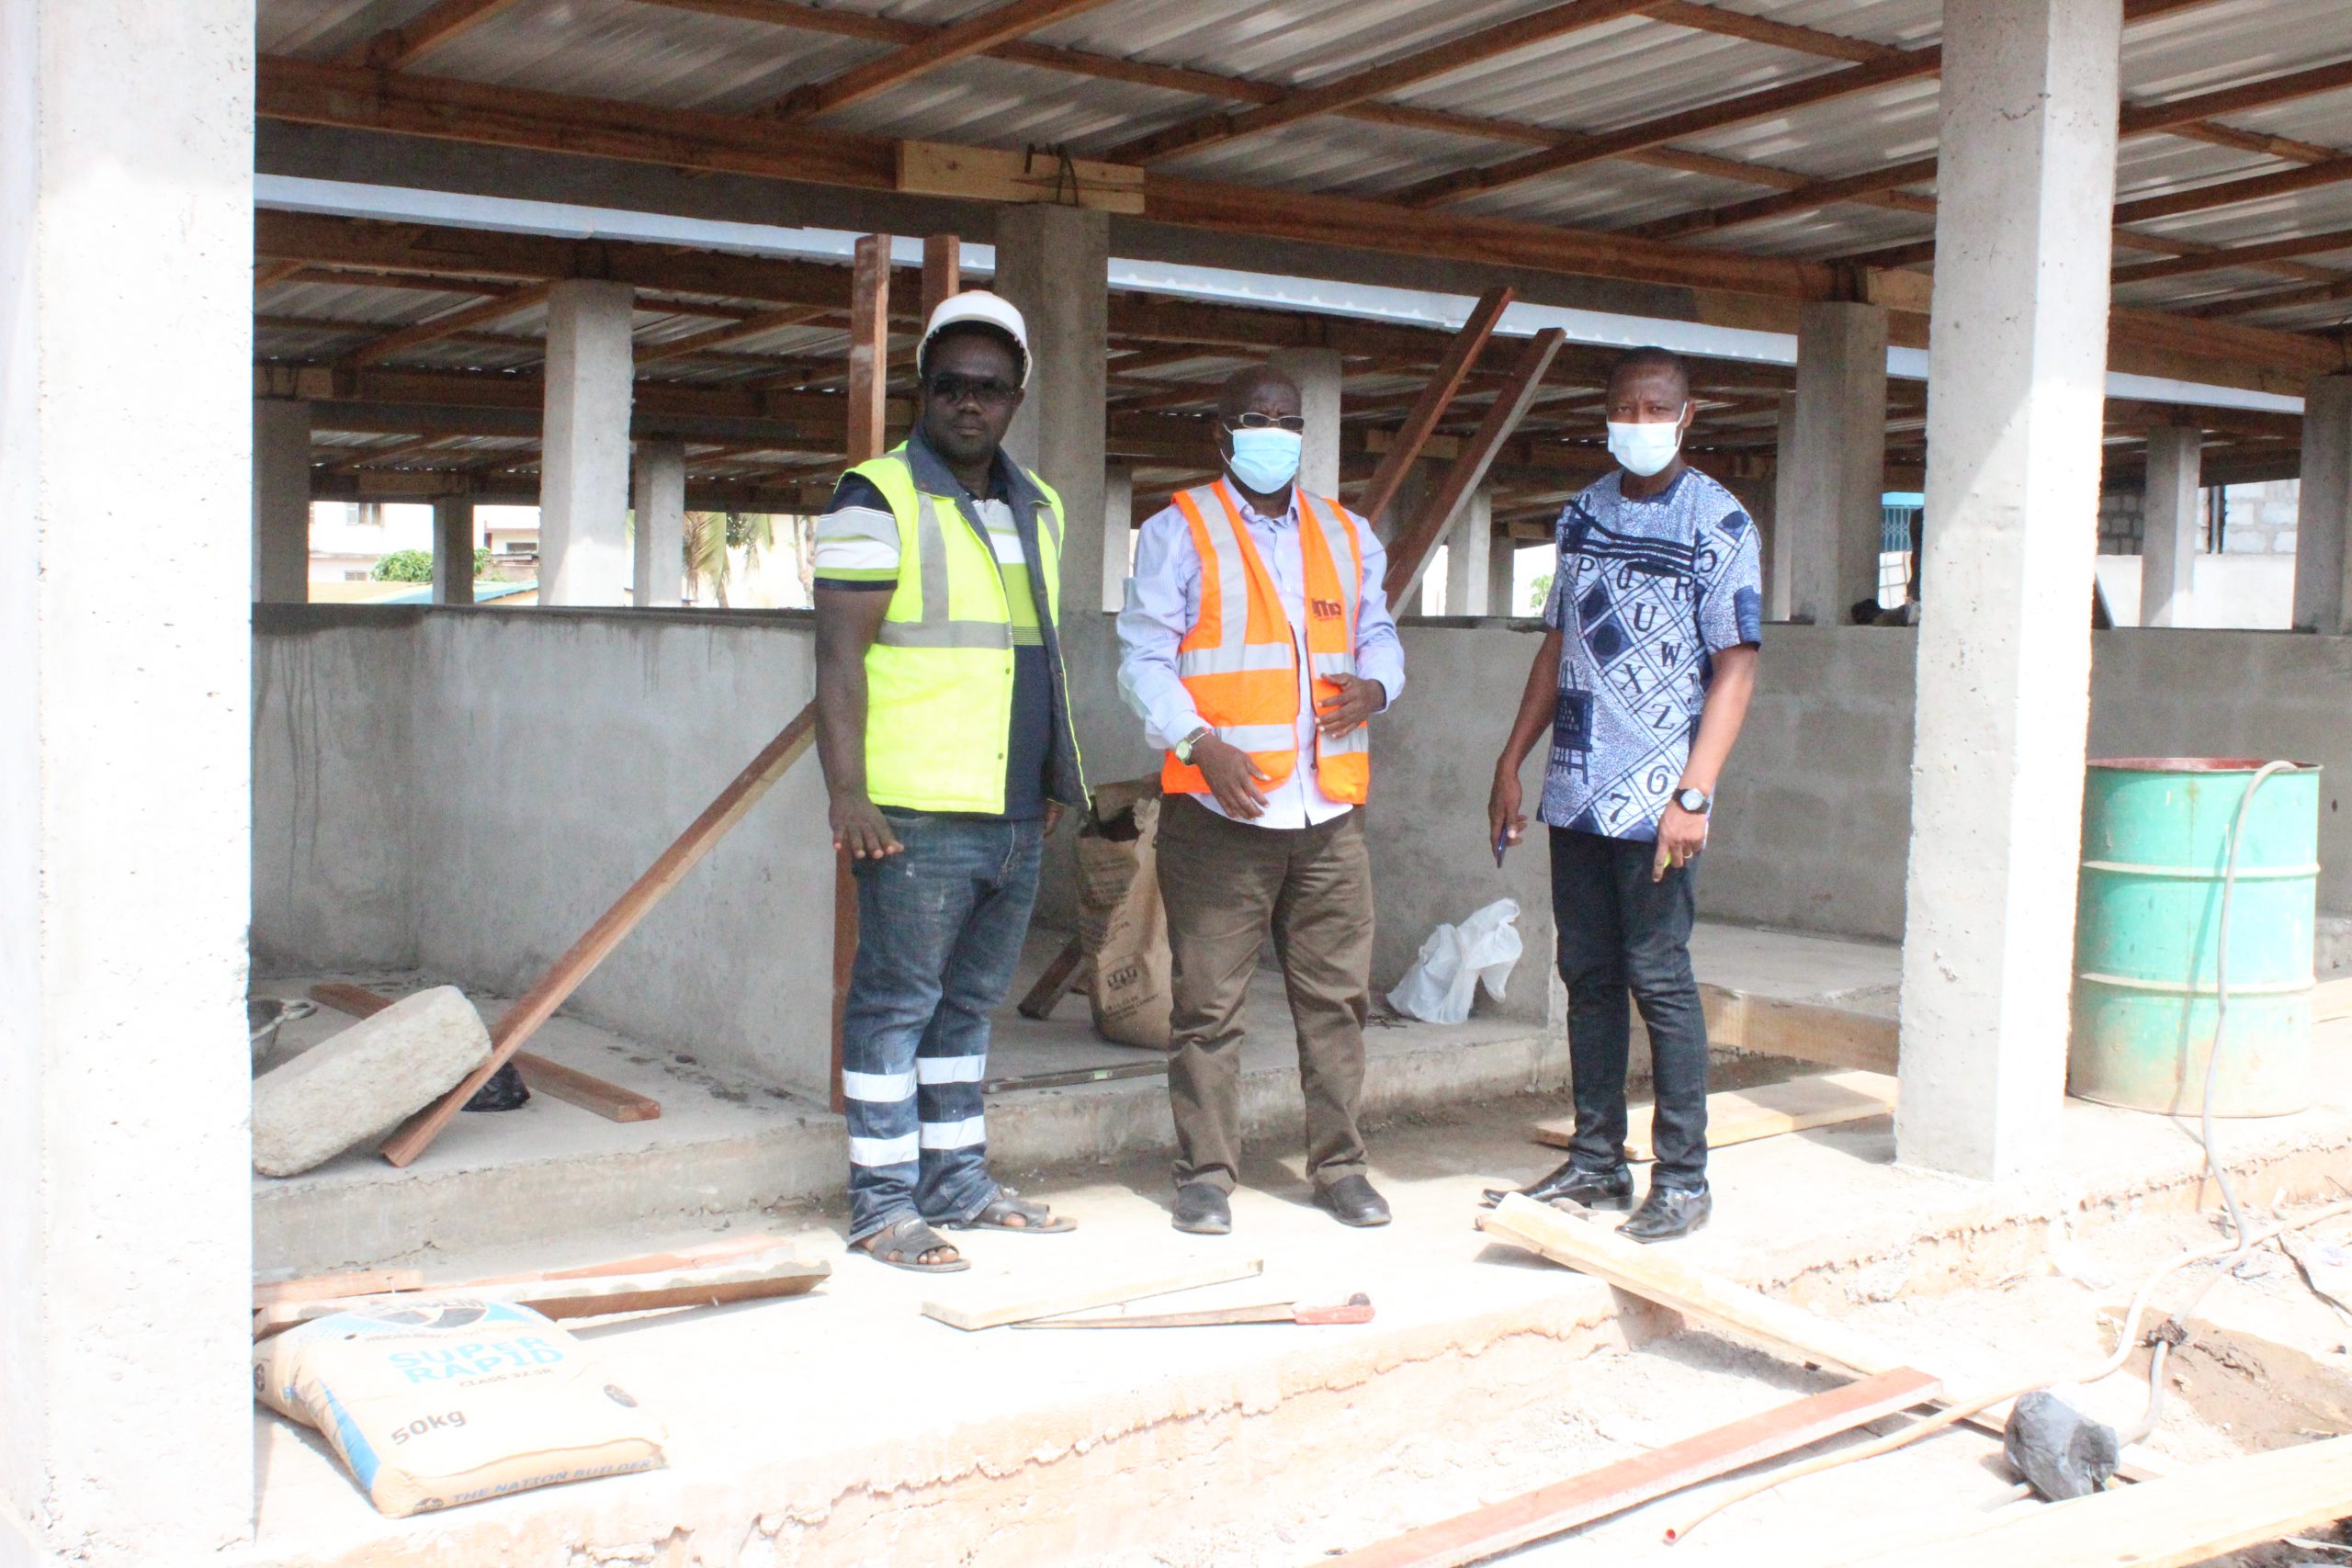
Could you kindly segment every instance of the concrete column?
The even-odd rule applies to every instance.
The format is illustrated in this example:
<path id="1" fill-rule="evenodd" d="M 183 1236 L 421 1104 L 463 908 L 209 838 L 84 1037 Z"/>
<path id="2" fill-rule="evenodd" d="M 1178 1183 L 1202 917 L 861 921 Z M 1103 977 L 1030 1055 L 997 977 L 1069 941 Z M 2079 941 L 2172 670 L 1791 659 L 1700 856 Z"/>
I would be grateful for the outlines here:
<path id="1" fill-rule="evenodd" d="M 1773 525 L 1761 563 L 1768 619 L 1786 621 L 1792 617 L 1792 595 L 1794 530 L 1789 521 L 1797 514 L 1792 453 L 1795 450 L 1795 393 L 1780 394 L 1776 438 L 1776 466 L 1773 485 Z"/>
<path id="2" fill-rule="evenodd" d="M 1134 476 L 1131 468 L 1121 464 L 1106 468 L 1102 542 L 1102 608 L 1114 612 L 1124 607 L 1126 583 L 1131 574 L 1133 541 Z"/>
<path id="3" fill-rule="evenodd" d="M 1109 617 L 1090 610 L 1109 571 L 1104 559 L 1107 468 L 1104 418 L 1108 325 L 1108 221 L 1102 212 L 1043 204 L 1002 209 L 997 216 L 995 289 L 1023 311 L 1035 363 L 1026 398 L 1007 435 L 1006 450 L 1058 489 L 1068 519 L 1062 562 L 1062 637 L 1076 724 L 1091 777 L 1098 781 L 1140 773 L 1147 760 L 1139 730 L 1115 693 L 1116 653 Z"/>
<path id="4" fill-rule="evenodd" d="M 308 401 L 256 398 L 253 403 L 252 452 L 252 597 L 254 602 L 301 603 L 308 600 L 312 423 Z"/>
<path id="5" fill-rule="evenodd" d="M 1797 387 L 1780 463 L 1787 479 L 1787 506 L 1779 510 L 1778 525 L 1789 535 L 1791 612 L 1824 626 L 1847 624 L 1850 605 L 1877 593 L 1884 468 L 1887 310 L 1875 305 L 1814 301 L 1800 307 Z"/>
<path id="6" fill-rule="evenodd" d="M 1492 518 L 1493 490 L 1483 486 L 1471 494 L 1447 541 L 1444 603 L 1448 615 L 1483 616 L 1493 613 L 1489 600 L 1493 550 Z"/>
<path id="7" fill-rule="evenodd" d="M 1523 607 L 1515 603 L 1517 540 L 1508 536 L 1495 538 L 1490 547 L 1488 568 L 1486 615 L 1507 617 L 1525 615 Z"/>
<path id="8" fill-rule="evenodd" d="M 254 415 L 251 363 L 255 22 L 252 0 L 95 6 L 83 0 L 13 0 L 0 7 L 0 1562 L 124 1565 L 213 1562 L 251 1534 L 254 1479 L 250 1355 L 250 1054 L 243 1020 L 249 892 Z"/>
<path id="9" fill-rule="evenodd" d="M 434 572 L 432 587 L 433 603 L 447 604 L 470 604 L 474 603 L 474 553 L 476 547 L 475 505 L 470 496 L 443 496 L 434 501 Z"/>
<path id="10" fill-rule="evenodd" d="M 2347 548 L 2347 536 L 2352 534 L 2352 375 L 2335 375 L 2312 379 L 2306 392 L 2296 546 L 2293 625 L 2328 634 L 2352 632 L 2352 548 Z"/>
<path id="11" fill-rule="evenodd" d="M 633 387 L 632 290 L 628 284 L 572 279 L 555 285 L 548 300 L 541 501 L 539 603 L 547 605 L 619 605 L 631 579 L 627 524 L 629 497 L 629 423 Z"/>
<path id="12" fill-rule="evenodd" d="M 646 441 L 639 444 L 633 479 L 633 604 L 639 607 L 674 606 L 682 602 L 685 461 L 682 444 L 675 441 Z"/>
<path id="13" fill-rule="evenodd" d="M 2120 0 L 1946 0 L 1927 486 L 1927 593 L 1920 627 L 1901 1024 L 1898 1156 L 1905 1163 L 1986 1179 L 2016 1175 L 2046 1156 L 2064 1080 L 2088 689 L 2118 93 Z"/>
<path id="14" fill-rule="evenodd" d="M 1340 474 L 1340 418 L 1342 364 L 1338 351 L 1326 349 L 1287 349 L 1271 354 L 1269 362 L 1290 376 L 1299 386 L 1306 428 L 1299 479 L 1310 493 L 1325 497 L 1338 496 Z"/>
<path id="15" fill-rule="evenodd" d="M 2199 541 L 2201 433 L 2194 427 L 2157 426 L 2148 432 L 2144 507 L 2140 624 L 2150 627 L 2178 625 L 2177 615 L 2188 608 L 2193 586 L 2193 570 Z"/>

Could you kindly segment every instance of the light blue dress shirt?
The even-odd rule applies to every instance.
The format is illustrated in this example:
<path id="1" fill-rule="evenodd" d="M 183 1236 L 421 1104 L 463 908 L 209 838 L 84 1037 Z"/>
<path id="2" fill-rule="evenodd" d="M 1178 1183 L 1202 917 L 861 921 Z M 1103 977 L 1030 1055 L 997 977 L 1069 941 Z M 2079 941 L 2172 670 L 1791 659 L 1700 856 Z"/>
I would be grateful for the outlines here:
<path id="1" fill-rule="evenodd" d="M 1142 525 L 1117 629 L 1123 649 L 1118 682 L 1123 697 L 1144 722 L 1148 744 L 1164 750 L 1203 727 L 1195 705 L 1178 674 L 1177 648 L 1199 618 L 1202 567 L 1188 523 L 1172 503 Z M 1385 570 L 1385 550 L 1367 523 L 1353 519 L 1363 557 L 1355 651 L 1358 675 L 1378 682 L 1386 694 L 1384 708 L 1401 695 L 1406 682 L 1400 640 L 1381 584 Z M 1299 763 L 1282 785 L 1263 788 L 1270 804 L 1255 826 L 1296 829 L 1329 820 L 1351 808 L 1324 793 L 1313 764 L 1315 727 L 1308 660 L 1300 649 Z M 1296 644 L 1306 615 L 1304 572 L 1295 487 L 1290 505 L 1279 520 L 1261 515 L 1227 480 L 1250 540 L 1273 581 Z M 1225 814 L 1213 795 L 1195 796 L 1207 808 Z M 1344 540 L 1330 542 L 1344 560 Z"/>

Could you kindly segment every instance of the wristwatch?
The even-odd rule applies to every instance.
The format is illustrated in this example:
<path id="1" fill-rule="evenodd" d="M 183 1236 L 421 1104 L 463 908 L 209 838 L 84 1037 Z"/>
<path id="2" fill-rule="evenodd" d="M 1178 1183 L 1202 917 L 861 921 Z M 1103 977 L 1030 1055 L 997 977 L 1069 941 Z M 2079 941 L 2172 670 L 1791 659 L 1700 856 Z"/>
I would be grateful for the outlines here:
<path id="1" fill-rule="evenodd" d="M 1707 792 L 1694 787 L 1684 787 L 1677 791 L 1673 797 L 1674 804 L 1688 813 L 1704 816 L 1710 812 L 1713 798 Z"/>
<path id="2" fill-rule="evenodd" d="M 1214 733 L 1208 727 L 1203 727 L 1180 740 L 1170 749 L 1180 765 L 1191 766 L 1193 762 L 1193 751 L 1197 743 Z"/>

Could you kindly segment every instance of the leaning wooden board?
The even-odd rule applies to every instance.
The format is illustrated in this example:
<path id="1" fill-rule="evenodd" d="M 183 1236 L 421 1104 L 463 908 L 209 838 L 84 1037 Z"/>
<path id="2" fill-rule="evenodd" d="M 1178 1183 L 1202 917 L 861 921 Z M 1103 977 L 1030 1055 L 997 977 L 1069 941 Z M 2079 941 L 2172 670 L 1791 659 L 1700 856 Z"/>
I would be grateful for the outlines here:
<path id="1" fill-rule="evenodd" d="M 957 1328 L 973 1331 L 1115 1304 L 1119 1303 L 1255 1277 L 1262 1272 L 1262 1259 L 1191 1264 L 1164 1272 L 1020 1293 L 970 1303 L 925 1301 L 921 1309 L 923 1314 Z"/>
<path id="2" fill-rule="evenodd" d="M 529 1088 L 620 1123 L 659 1119 L 662 1111 L 658 1100 L 538 1055 L 518 1050 L 512 1061 Z M 343 982 L 324 982 L 311 987 L 311 998 L 356 1018 L 367 1018 L 392 1005 L 393 998 L 356 985 Z"/>
<path id="3" fill-rule="evenodd" d="M 1842 1071 L 1805 1077 L 1742 1090 L 1718 1092 L 1708 1097 L 1708 1145 L 1716 1148 L 1814 1128 L 1844 1123 L 1890 1114 L 1894 1108 L 1897 1080 L 1890 1075 L 1861 1071 Z M 1648 1105 L 1631 1107 L 1628 1145 L 1633 1160 L 1645 1161 L 1654 1158 Z M 1562 1147 L 1569 1146 L 1575 1127 L 1572 1118 L 1553 1118 L 1535 1123 L 1536 1141 Z"/>
<path id="4" fill-rule="evenodd" d="M 2352 1435 L 2195 1467 L 2166 1477 L 2038 1509 L 2004 1524 L 1955 1540 L 1915 1545 L 1864 1559 L 1858 1568 L 1974 1568 L 2001 1563 L 2042 1568 L 2183 1568 L 2352 1515 Z"/>

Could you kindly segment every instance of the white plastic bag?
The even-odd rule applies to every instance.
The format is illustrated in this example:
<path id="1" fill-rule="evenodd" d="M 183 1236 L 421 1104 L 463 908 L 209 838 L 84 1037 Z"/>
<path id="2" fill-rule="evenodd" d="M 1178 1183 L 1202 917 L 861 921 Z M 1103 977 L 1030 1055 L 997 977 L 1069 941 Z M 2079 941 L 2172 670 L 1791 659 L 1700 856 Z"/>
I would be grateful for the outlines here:
<path id="1" fill-rule="evenodd" d="M 1520 910 L 1516 902 L 1506 897 L 1477 910 L 1458 925 L 1440 924 L 1425 941 L 1416 962 L 1386 998 L 1399 1012 L 1426 1021 L 1446 1024 L 1461 1023 L 1470 1016 L 1475 988 L 1482 983 L 1491 998 L 1501 1000 L 1510 976 L 1524 947 L 1514 923 Z"/>

